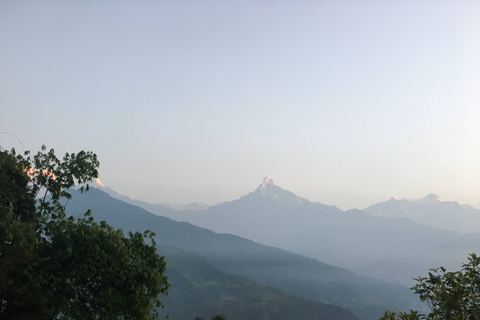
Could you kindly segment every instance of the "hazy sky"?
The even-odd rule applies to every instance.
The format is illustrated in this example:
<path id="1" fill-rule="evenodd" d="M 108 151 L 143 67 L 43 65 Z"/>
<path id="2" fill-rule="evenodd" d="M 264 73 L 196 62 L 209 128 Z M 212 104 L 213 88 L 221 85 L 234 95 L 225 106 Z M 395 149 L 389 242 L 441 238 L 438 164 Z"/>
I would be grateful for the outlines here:
<path id="1" fill-rule="evenodd" d="M 0 132 L 11 132 L 21 140 L 25 148 L 36 152 L 43 143 L 60 153 L 91 149 L 100 157 L 100 180 L 119 193 L 150 202 L 205 202 L 209 204 L 233 200 L 255 189 L 267 174 L 276 184 L 312 201 L 336 205 L 342 209 L 362 208 L 395 195 L 415 199 L 432 192 L 445 199 L 480 207 L 480 1 L 99 1 L 4 1 L 0 3 Z M 0 134 L 0 146 L 22 150 L 19 142 L 9 134 Z"/>

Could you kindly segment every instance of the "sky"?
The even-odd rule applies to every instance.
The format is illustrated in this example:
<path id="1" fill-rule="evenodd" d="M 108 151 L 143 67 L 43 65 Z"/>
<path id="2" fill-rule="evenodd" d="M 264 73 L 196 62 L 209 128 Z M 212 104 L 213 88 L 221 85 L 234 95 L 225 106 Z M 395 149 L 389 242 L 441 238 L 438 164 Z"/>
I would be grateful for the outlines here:
<path id="1" fill-rule="evenodd" d="M 212 205 L 222 201 L 231 201 L 255 190 L 265 176 L 270 176 L 276 184 L 312 201 L 335 205 L 342 209 L 363 208 L 394 196 L 417 199 L 434 192 L 445 200 L 467 203 L 480 209 L 480 18 L 480 2 L 476 1 L 201 1 L 4 1 L 0 2 L 0 147 L 38 151 L 43 144 L 61 156 L 66 152 L 93 151 L 100 157 L 100 181 L 123 195 L 153 203 L 171 202 L 175 203 L 202 202 Z"/>

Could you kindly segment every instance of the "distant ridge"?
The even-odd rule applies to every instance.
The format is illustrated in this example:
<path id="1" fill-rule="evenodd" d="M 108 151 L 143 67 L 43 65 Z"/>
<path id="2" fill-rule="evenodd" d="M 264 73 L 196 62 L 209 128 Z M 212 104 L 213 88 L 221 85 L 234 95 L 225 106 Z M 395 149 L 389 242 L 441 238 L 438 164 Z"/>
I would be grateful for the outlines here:
<path id="1" fill-rule="evenodd" d="M 431 193 L 420 199 L 409 199 L 397 197 L 393 197 L 387 201 L 374 204 L 363 210 L 377 217 L 405 217 L 417 223 L 431 226 L 446 230 L 455 231 L 465 233 L 476 232 L 480 232 L 480 210 L 476 209 L 469 205 L 464 205 L 460 204 L 456 201 L 446 201 L 435 194 Z"/>
<path id="2" fill-rule="evenodd" d="M 205 210 L 211 207 L 207 204 L 202 202 L 196 202 L 184 204 L 178 204 L 167 202 L 163 203 L 160 203 L 161 206 L 171 209 L 175 211 L 181 211 L 190 210 L 188 211 Z"/>
<path id="3" fill-rule="evenodd" d="M 167 202 L 162 203 L 158 204 L 151 204 L 143 201 L 132 199 L 127 196 L 120 194 L 104 184 L 97 177 L 90 186 L 101 190 L 105 192 L 111 196 L 116 199 L 121 200 L 130 204 L 136 205 L 146 209 L 147 210 L 152 210 L 161 214 L 167 212 L 164 210 L 183 211 L 188 210 L 192 211 L 199 210 L 206 210 L 209 206 L 208 204 L 200 202 L 196 202 L 184 204 L 179 204 Z"/>
<path id="4" fill-rule="evenodd" d="M 440 202 L 444 202 L 444 200 L 440 198 L 437 194 L 431 193 L 427 195 L 424 198 L 415 200 L 413 199 L 402 198 L 397 196 L 392 196 L 391 200 L 404 201 L 420 203 L 425 203 Z"/>

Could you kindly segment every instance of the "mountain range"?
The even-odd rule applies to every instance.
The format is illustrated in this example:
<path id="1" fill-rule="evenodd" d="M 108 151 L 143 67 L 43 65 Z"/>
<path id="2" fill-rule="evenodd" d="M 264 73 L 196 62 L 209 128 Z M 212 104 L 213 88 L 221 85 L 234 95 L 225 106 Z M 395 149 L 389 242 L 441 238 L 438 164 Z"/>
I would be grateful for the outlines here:
<path id="1" fill-rule="evenodd" d="M 467 210 L 474 221 L 479 218 L 478 210 L 455 202 L 441 202 L 434 196 L 430 195 L 420 201 L 412 201 L 392 199 L 384 203 L 376 204 L 364 210 L 355 209 L 343 211 L 336 207 L 312 202 L 274 184 L 271 178 L 267 177 L 254 191 L 236 200 L 219 204 L 203 210 L 191 210 L 175 211 L 160 205 L 154 205 L 134 200 L 130 202 L 152 212 L 179 221 L 184 221 L 216 232 L 234 234 L 263 244 L 280 248 L 354 271 L 364 275 L 404 284 L 410 286 L 414 284 L 413 278 L 425 275 L 430 268 L 443 266 L 449 269 L 459 269 L 469 253 L 478 252 L 480 248 L 480 233 L 465 234 L 415 222 L 412 217 L 398 217 L 403 212 L 409 212 L 410 216 L 420 216 L 434 213 L 436 208 L 445 208 L 438 211 L 439 216 L 467 215 Z"/>
<path id="2" fill-rule="evenodd" d="M 348 270 L 323 263 L 316 259 L 306 257 L 274 247 L 263 245 L 241 237 L 229 234 L 220 234 L 183 222 L 178 222 L 162 216 L 155 215 L 141 208 L 116 199 L 99 190 L 93 188 L 83 195 L 73 192 L 73 199 L 69 201 L 67 211 L 76 217 L 90 208 L 96 221 L 105 221 L 114 227 L 126 231 L 142 231 L 148 229 L 156 233 L 155 238 L 161 254 L 166 256 L 168 275 L 172 285 L 171 294 L 161 300 L 166 302 L 167 310 L 172 319 L 186 320 L 196 316 L 208 316 L 223 312 L 231 320 L 250 317 L 254 319 L 343 319 L 378 319 L 385 309 L 402 310 L 421 307 L 418 300 L 407 287 L 356 274 Z M 300 316 L 300 310 L 311 310 L 310 316 Z M 285 308 L 292 311 L 288 314 Z"/>
<path id="3" fill-rule="evenodd" d="M 393 197 L 387 201 L 375 204 L 368 207 L 364 211 L 373 215 L 383 217 L 406 217 L 417 223 L 436 227 L 445 230 L 449 230 L 466 233 L 480 232 L 480 210 L 469 205 L 461 204 L 455 201 L 444 201 L 437 195 L 432 193 L 419 200 L 415 200 Z"/>

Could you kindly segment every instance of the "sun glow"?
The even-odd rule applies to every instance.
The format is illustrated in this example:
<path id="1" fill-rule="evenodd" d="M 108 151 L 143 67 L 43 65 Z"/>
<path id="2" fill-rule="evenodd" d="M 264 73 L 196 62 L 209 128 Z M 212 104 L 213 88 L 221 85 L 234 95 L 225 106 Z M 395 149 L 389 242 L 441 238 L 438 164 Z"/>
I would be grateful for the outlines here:
<path id="1" fill-rule="evenodd" d="M 32 179 L 40 175 L 40 172 L 32 168 L 29 168 L 24 170 L 31 179 Z M 55 174 L 46 170 L 41 170 L 41 174 L 50 178 L 54 180 L 58 179 L 57 178 Z"/>
<path id="2" fill-rule="evenodd" d="M 101 179 L 95 178 L 96 183 L 100 186 L 102 187 L 106 187 L 105 186 L 100 180 Z"/>

